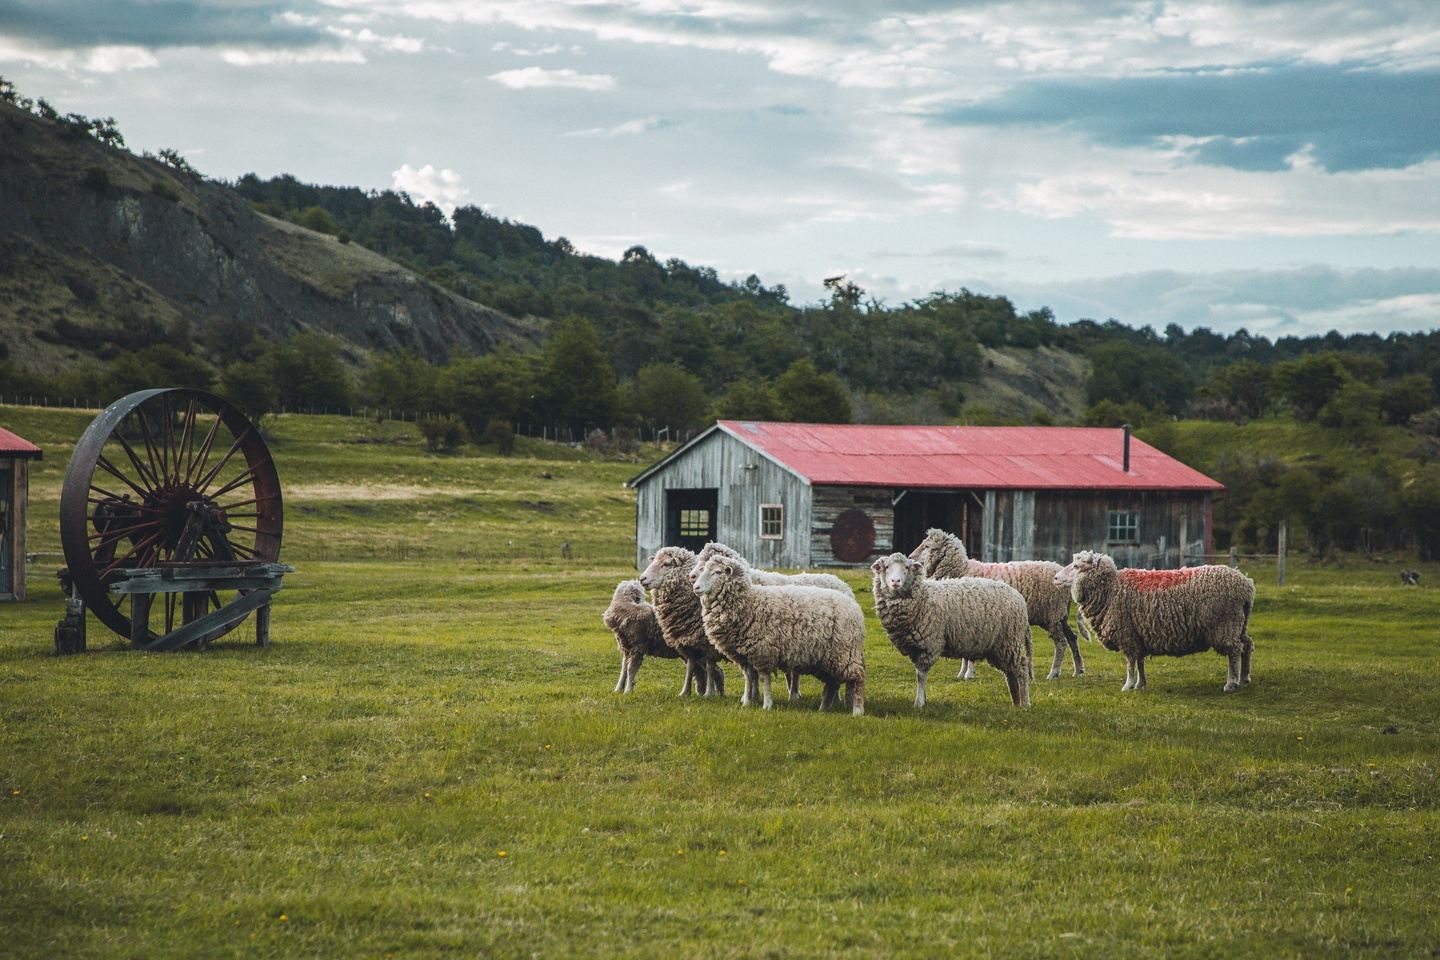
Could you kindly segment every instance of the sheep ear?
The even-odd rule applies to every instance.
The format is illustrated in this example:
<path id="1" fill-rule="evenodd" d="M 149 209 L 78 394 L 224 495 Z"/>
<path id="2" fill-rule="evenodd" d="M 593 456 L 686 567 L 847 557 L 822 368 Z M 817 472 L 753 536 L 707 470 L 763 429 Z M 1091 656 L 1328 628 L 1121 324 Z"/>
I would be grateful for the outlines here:
<path id="1" fill-rule="evenodd" d="M 873 572 L 878 573 L 882 570 L 884 563 L 884 559 L 878 559 L 871 564 L 871 568 Z"/>
<path id="2" fill-rule="evenodd" d="M 911 571 L 917 573 L 922 570 L 922 565 L 919 560 L 909 559 L 907 563 L 908 566 Z"/>

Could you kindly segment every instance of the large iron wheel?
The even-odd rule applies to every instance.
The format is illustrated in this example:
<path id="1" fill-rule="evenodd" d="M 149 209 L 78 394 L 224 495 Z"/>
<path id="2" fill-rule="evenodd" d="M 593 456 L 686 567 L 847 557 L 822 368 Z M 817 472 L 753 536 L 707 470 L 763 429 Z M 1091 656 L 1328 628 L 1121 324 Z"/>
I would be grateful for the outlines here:
<path id="1" fill-rule="evenodd" d="M 122 636 L 130 636 L 130 597 L 113 597 L 108 588 L 123 568 L 154 568 L 195 560 L 246 564 L 278 561 L 282 529 L 281 489 L 271 456 L 259 430 L 237 408 L 218 396 L 195 389 L 170 388 L 136 391 L 111 404 L 88 427 L 72 453 L 61 493 L 60 527 L 63 550 L 73 586 L 99 620 Z M 187 620 L 231 603 L 237 595 L 209 591 L 199 609 L 183 610 L 180 594 L 164 594 L 164 625 L 166 634 Z M 205 511 L 204 533 L 197 539 L 186 533 L 187 523 L 198 511 Z M 238 623 L 210 635 L 211 640 L 234 628 Z"/>

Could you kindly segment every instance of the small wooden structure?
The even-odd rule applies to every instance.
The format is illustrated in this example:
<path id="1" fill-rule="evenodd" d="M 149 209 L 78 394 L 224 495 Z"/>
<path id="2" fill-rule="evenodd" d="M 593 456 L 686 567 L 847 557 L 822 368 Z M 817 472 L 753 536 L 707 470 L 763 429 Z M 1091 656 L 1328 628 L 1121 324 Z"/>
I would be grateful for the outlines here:
<path id="1" fill-rule="evenodd" d="M 207 563 L 191 561 L 158 568 L 119 570 L 119 579 L 110 586 L 110 592 L 131 597 L 131 644 L 136 648 L 157 651 L 176 650 L 191 644 L 202 646 L 240 623 L 253 611 L 256 616 L 256 639 L 259 646 L 269 646 L 270 603 L 274 593 L 279 591 L 283 575 L 295 569 L 282 563 L 240 562 Z M 156 595 L 175 595 L 183 597 L 181 625 L 156 638 L 149 629 L 150 609 Z M 213 592 L 234 590 L 241 594 L 237 600 L 213 610 L 207 609 Z"/>
<path id="2" fill-rule="evenodd" d="M 1211 549 L 1211 501 L 1219 483 L 1117 428 L 835 425 L 722 421 L 626 483 L 637 491 L 636 565 L 661 546 L 678 545 L 697 550 L 708 540 L 721 540 L 768 569 L 863 564 L 879 555 L 914 549 L 930 526 L 948 530 L 962 537 L 973 557 L 987 561 L 1038 559 L 1068 562 L 1074 552 L 1089 548 L 1111 554 L 1120 566 L 1168 568 L 1199 562 Z"/>
<path id="3" fill-rule="evenodd" d="M 22 601 L 26 599 L 26 530 L 29 462 L 43 459 L 40 448 L 4 428 L 0 428 L 0 601 Z"/>

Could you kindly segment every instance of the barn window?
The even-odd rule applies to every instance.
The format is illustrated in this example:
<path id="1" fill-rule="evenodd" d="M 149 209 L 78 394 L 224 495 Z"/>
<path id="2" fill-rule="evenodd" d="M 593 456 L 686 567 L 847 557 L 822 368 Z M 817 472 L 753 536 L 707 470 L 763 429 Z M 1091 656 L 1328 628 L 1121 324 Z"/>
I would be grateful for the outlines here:
<path id="1" fill-rule="evenodd" d="M 681 537 L 692 537 L 705 538 L 710 535 L 710 511 L 705 509 L 681 509 L 679 520 L 679 532 Z"/>
<path id="2" fill-rule="evenodd" d="M 1139 513 L 1135 511 L 1110 511 L 1108 515 L 1108 522 L 1107 541 L 1114 543 L 1139 543 Z"/>
<path id="3" fill-rule="evenodd" d="M 762 539 L 783 539 L 783 504 L 761 504 L 760 509 L 760 535 Z"/>

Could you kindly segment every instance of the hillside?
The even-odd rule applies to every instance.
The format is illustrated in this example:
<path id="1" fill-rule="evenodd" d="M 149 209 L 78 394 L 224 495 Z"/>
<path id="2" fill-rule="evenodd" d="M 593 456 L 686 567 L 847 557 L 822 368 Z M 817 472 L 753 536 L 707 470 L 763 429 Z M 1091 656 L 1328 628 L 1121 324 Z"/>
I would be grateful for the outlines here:
<path id="1" fill-rule="evenodd" d="M 314 330 L 340 338 L 353 360 L 370 350 L 409 350 L 438 362 L 455 349 L 482 354 L 499 344 L 532 342 L 539 334 L 532 326 L 443 288 L 367 249 L 257 213 L 232 189 L 151 158 L 142 158 L 102 143 L 63 120 L 48 120 L 0 101 L 0 334 L 12 358 L 29 369 L 51 370 L 85 355 L 102 358 L 167 340 L 170 332 L 187 327 L 201 333 L 216 321 L 239 320 L 271 339 Z"/>

